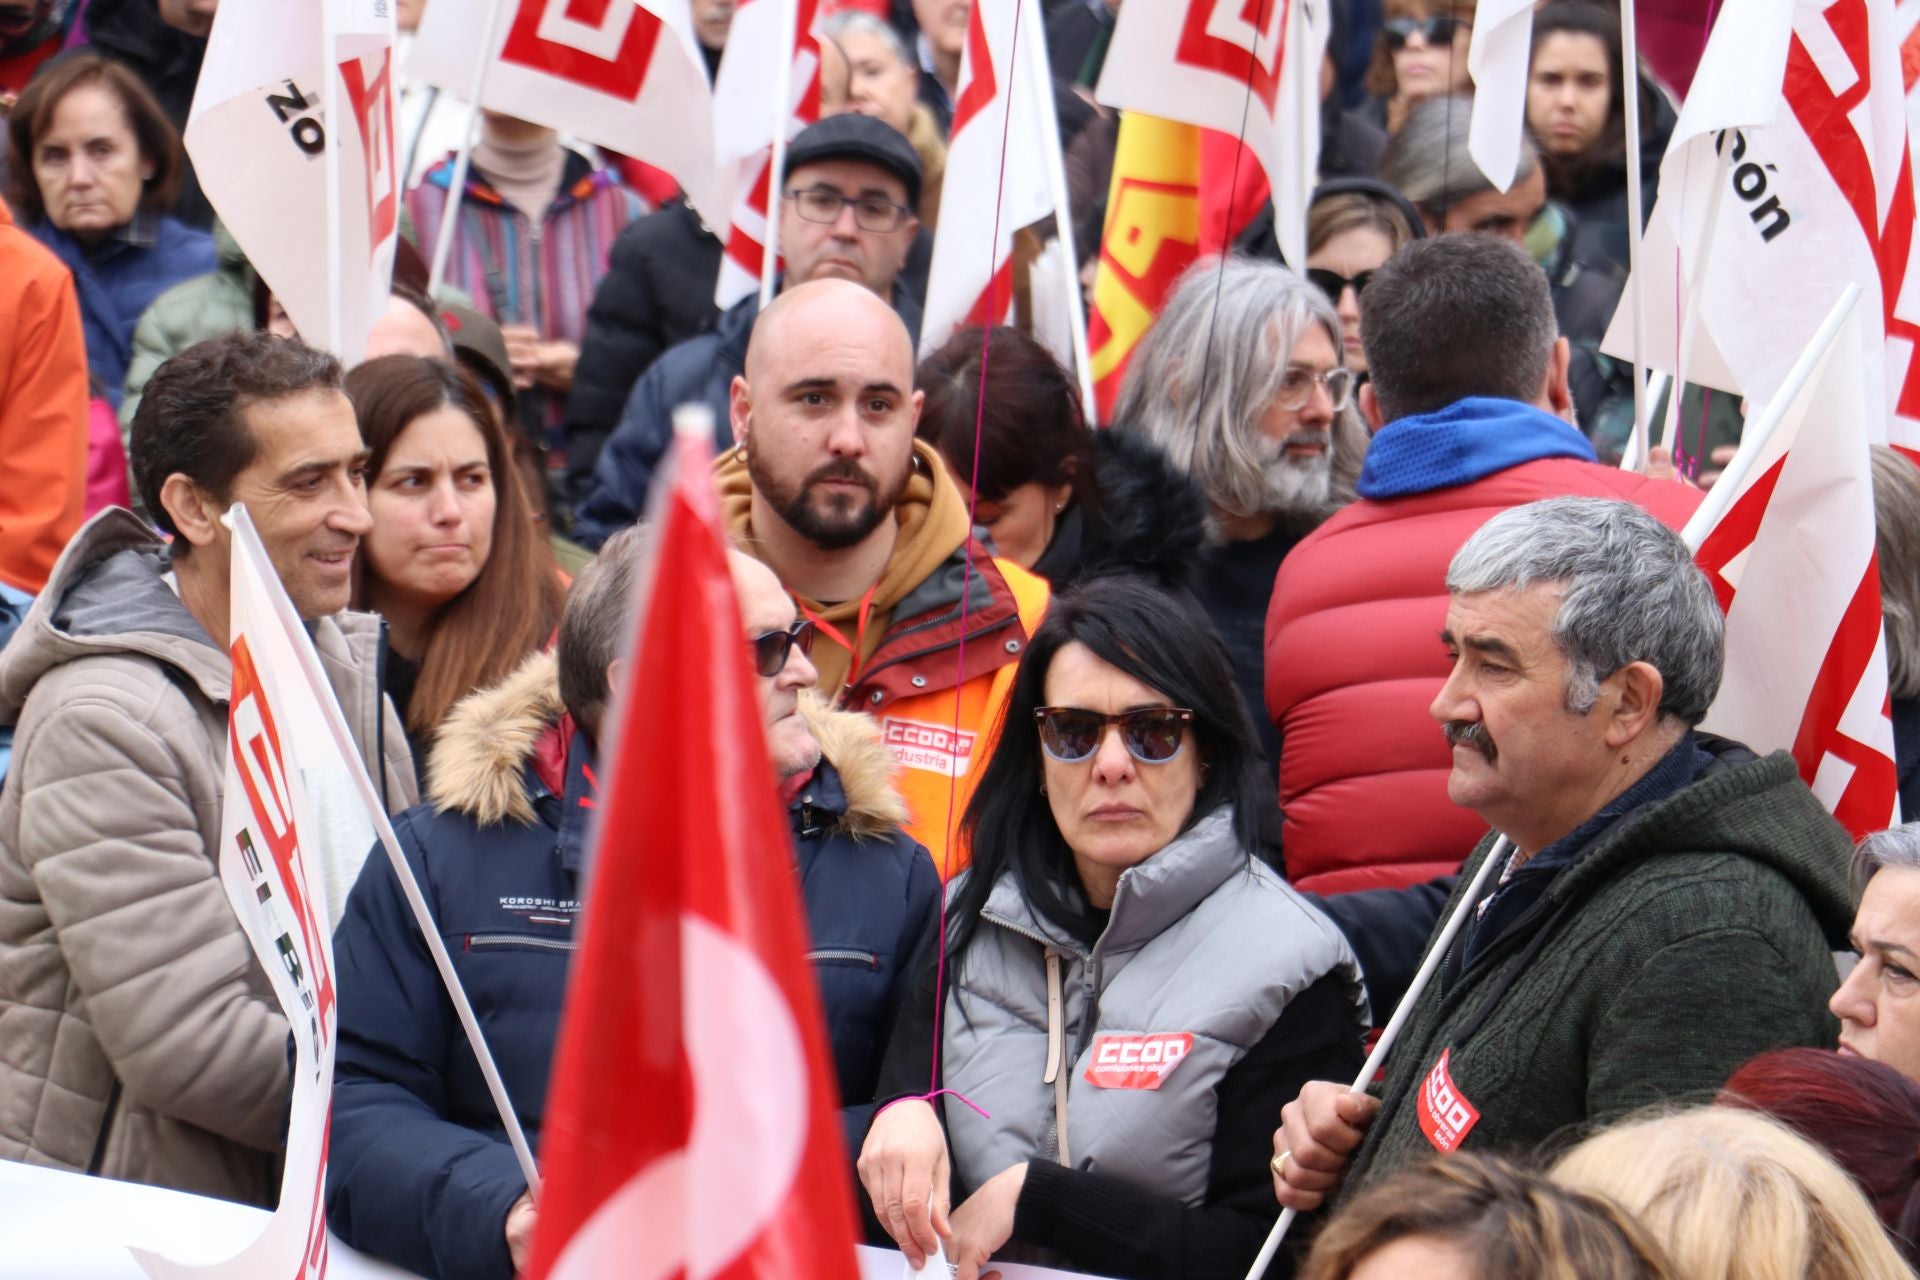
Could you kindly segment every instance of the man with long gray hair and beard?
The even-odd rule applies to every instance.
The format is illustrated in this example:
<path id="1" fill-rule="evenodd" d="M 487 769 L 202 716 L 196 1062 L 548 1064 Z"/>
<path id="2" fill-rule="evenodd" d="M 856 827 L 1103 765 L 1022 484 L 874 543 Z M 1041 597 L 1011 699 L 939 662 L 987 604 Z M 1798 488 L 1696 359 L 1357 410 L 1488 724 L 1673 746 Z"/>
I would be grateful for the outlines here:
<path id="1" fill-rule="evenodd" d="M 1340 324 L 1333 308 L 1319 289 L 1279 264 L 1229 256 L 1202 260 L 1184 275 L 1132 355 L 1114 412 L 1114 430 L 1140 434 L 1165 452 L 1175 469 L 1191 475 L 1207 498 L 1213 542 L 1195 592 L 1228 647 L 1241 691 L 1270 764 L 1278 764 L 1280 741 L 1264 711 L 1262 637 L 1275 573 L 1294 545 L 1338 507 L 1351 501 L 1368 435 L 1353 406 L 1354 374 L 1343 366 Z"/>

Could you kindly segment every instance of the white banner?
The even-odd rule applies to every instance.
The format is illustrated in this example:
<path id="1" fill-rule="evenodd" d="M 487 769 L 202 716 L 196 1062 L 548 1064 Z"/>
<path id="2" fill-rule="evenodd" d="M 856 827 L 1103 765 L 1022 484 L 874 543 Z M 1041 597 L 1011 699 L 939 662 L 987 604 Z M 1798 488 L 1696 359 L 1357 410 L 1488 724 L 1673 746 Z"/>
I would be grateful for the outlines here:
<path id="1" fill-rule="evenodd" d="M 389 0 L 227 0 L 216 15 L 184 136 L 186 149 L 215 211 L 307 341 L 357 362 L 372 323 L 386 308 L 397 236 L 400 188 L 394 130 L 393 20 Z M 325 105 L 330 94 L 338 104 L 338 122 L 327 119 Z M 328 167 L 337 162 L 338 191 L 329 191 Z"/>
<path id="2" fill-rule="evenodd" d="M 1475 88 L 1469 130 L 1469 153 L 1476 166 L 1502 193 L 1510 188 L 1519 162 L 1521 140 L 1525 129 L 1534 0 L 1483 0 L 1474 11 L 1467 65 Z"/>

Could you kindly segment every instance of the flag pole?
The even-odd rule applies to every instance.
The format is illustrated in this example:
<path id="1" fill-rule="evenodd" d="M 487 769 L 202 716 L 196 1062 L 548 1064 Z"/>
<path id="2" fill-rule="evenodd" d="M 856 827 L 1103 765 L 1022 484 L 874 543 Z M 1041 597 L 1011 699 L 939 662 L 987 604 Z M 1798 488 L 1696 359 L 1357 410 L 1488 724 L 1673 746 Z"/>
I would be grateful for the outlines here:
<path id="1" fill-rule="evenodd" d="M 784 200 L 784 172 L 787 149 L 787 134 L 792 115 L 792 65 L 798 38 L 798 18 L 799 0 L 786 0 L 781 9 L 781 41 L 775 79 L 776 112 L 771 152 L 766 172 L 767 192 L 767 211 L 759 294 L 759 307 L 764 311 L 771 303 L 779 251 L 779 231 Z"/>
<path id="2" fill-rule="evenodd" d="M 1649 414 L 1644 339 L 1646 324 L 1644 277 L 1642 269 L 1644 225 L 1639 96 L 1640 91 L 1635 0 L 1622 0 L 1620 6 L 1622 30 L 1622 82 L 1624 91 L 1627 179 L 1629 271 L 1629 295 L 1634 413 L 1632 452 L 1644 460 L 1648 453 Z"/>
<path id="3" fill-rule="evenodd" d="M 1362 1092 L 1375 1076 L 1401 1032 L 1425 988 L 1434 976 L 1475 905 L 1486 882 L 1511 846 L 1506 835 L 1499 835 L 1470 882 L 1453 912 L 1430 947 L 1406 992 L 1352 1085 L 1352 1092 Z M 1246 1276 L 1246 1280 L 1260 1280 L 1274 1256 L 1297 1215 L 1295 1209 L 1287 1208 L 1280 1215 Z"/>
<path id="4" fill-rule="evenodd" d="M 1759 414 L 1747 422 L 1736 454 L 1680 533 L 1690 551 L 1697 552 L 1699 545 L 1735 500 L 1772 436 L 1843 330 L 1862 292 L 1858 283 L 1849 282 L 1821 325 L 1796 360 L 1778 392 L 1765 405 Z"/>
<path id="5" fill-rule="evenodd" d="M 1068 322 L 1085 420 L 1090 426 L 1098 421 L 1083 295 L 1079 285 L 1076 233 L 1072 220 L 1063 160 L 1051 96 L 1053 87 L 1047 72 L 1046 40 L 1037 20 L 1036 0 L 1021 0 L 1022 19 L 1029 29 L 1023 34 L 1030 53 L 1026 59 L 1032 91 L 1036 93 L 1043 120 L 1051 126 L 1051 134 L 1042 141 L 1057 237 L 1065 254 Z"/>
<path id="6" fill-rule="evenodd" d="M 1688 284 L 1681 322 L 1674 380 L 1675 393 L 1669 396 L 1660 443 L 1671 453 L 1678 433 L 1681 400 L 1697 341 L 1701 303 L 1704 298 L 1712 249 L 1716 239 L 1724 191 L 1729 182 L 1732 144 L 1727 139 L 1716 150 L 1713 178 L 1694 271 Z"/>
<path id="7" fill-rule="evenodd" d="M 315 690 L 325 690 L 327 695 L 317 699 L 333 744 L 345 763 L 388 857 L 472 1049 L 533 1198 L 538 1200 L 540 1180 L 529 1146 L 467 996 L 457 976 L 418 883 L 400 848 L 383 800 L 365 767 L 356 767 L 362 759 L 360 747 L 352 738 L 310 636 L 282 590 L 270 593 L 276 613 L 290 635 L 304 675 Z M 244 542 L 261 563 L 270 563 L 244 503 L 235 503 L 225 519 L 236 536 L 236 545 Z"/>
<path id="8" fill-rule="evenodd" d="M 456 158 L 434 248 L 427 293 L 432 297 L 444 282 L 459 207 L 469 172 L 475 130 L 479 117 L 492 46 L 497 33 L 500 11 L 500 0 L 487 0 L 485 21 L 469 86 L 466 124 Z"/>
<path id="9" fill-rule="evenodd" d="M 346 135 L 346 124 L 339 111 L 342 99 L 337 43 L 332 19 L 333 5 L 322 5 L 322 55 L 323 59 L 322 112 L 325 123 L 324 173 L 327 233 L 325 250 L 329 283 L 330 303 L 326 347 L 339 359 L 353 364 L 361 353 L 343 351 L 344 333 L 343 301 L 345 296 L 342 197 L 341 151 Z"/>

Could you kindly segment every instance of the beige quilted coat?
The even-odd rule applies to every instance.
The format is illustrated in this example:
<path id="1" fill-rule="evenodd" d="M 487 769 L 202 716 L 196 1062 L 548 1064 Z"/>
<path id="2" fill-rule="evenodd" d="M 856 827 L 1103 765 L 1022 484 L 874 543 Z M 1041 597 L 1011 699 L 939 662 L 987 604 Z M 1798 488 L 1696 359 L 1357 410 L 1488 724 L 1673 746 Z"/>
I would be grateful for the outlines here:
<path id="1" fill-rule="evenodd" d="M 0 661 L 0 723 L 16 722 L 15 756 L 0 797 L 0 1157 L 268 1205 L 274 1201 L 290 1064 L 287 1027 L 225 897 L 217 871 L 230 667 L 164 581 L 159 541 L 130 513 L 109 509 L 79 532 Z M 314 638 L 362 752 L 396 812 L 416 799 L 407 742 L 375 683 L 380 623 L 363 614 L 316 623 Z"/>

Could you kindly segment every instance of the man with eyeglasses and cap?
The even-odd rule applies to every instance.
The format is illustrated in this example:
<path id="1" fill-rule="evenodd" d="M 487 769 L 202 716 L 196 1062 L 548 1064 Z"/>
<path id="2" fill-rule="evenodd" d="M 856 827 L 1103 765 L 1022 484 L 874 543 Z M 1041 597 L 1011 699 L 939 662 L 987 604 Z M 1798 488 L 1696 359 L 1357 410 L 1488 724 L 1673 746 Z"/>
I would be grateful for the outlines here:
<path id="1" fill-rule="evenodd" d="M 779 193 L 779 251 L 786 265 L 778 287 L 783 290 L 820 279 L 846 279 L 867 288 L 892 305 L 916 342 L 921 316 L 920 303 L 900 278 L 917 233 L 922 174 L 919 157 L 904 135 L 877 118 L 848 114 L 828 117 L 796 134 L 787 151 Z M 742 370 L 759 303 L 754 294 L 724 313 L 712 331 L 688 340 L 662 354 L 634 386 L 617 426 L 601 449 L 578 512 L 574 540 L 591 549 L 639 517 L 653 473 L 671 438 L 671 412 L 679 403 L 702 402 L 713 408 L 719 450 L 734 443 L 727 428 L 729 384 Z"/>
<path id="2" fill-rule="evenodd" d="M 396 833 L 449 946 L 456 972 L 483 1021 L 509 1096 L 537 1154 L 544 1101 L 584 891 L 585 840 L 595 794 L 600 731 L 618 681 L 636 575 L 643 571 L 648 531 L 636 526 L 613 537 L 573 584 L 554 651 L 534 656 L 499 685 L 473 694 L 454 709 L 436 742 L 430 801 L 395 819 Z M 367 860 L 334 940 L 341 1014 L 327 1198 L 329 1226 L 352 1246 L 427 1277 L 506 1280 L 524 1266 L 537 1214 L 524 1179 L 387 858 Z M 927 851 L 900 829 L 907 809 L 890 781 L 894 762 L 867 717 L 829 709 L 814 692 L 812 631 L 769 568 L 739 551 L 729 557 L 763 720 L 772 784 L 790 816 L 793 852 L 850 1145 L 864 1133 L 906 963 L 938 915 L 939 879 Z"/>

